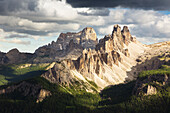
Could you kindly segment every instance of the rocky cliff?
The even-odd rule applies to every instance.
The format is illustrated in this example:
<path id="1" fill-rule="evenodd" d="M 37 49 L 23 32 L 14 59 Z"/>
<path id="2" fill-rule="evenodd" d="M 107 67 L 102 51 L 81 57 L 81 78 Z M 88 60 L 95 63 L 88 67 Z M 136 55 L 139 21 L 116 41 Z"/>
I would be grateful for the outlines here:
<path id="1" fill-rule="evenodd" d="M 44 46 L 37 49 L 35 52 L 36 57 L 34 58 L 33 62 L 51 62 L 60 60 L 65 59 L 77 59 L 82 53 L 83 49 L 87 49 L 89 48 L 94 49 L 97 43 L 98 43 L 97 36 L 93 28 L 89 27 L 85 28 L 81 31 L 77 33 L 73 33 L 69 32 L 65 33 L 61 33 L 58 38 L 56 42 L 54 41 L 50 44 Z"/>

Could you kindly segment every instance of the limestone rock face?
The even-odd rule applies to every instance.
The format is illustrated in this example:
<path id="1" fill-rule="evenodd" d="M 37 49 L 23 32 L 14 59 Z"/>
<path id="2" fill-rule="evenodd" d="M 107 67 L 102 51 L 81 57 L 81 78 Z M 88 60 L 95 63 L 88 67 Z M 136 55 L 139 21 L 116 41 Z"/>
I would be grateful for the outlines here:
<path id="1" fill-rule="evenodd" d="M 71 84 L 71 83 L 73 80 L 73 76 L 71 74 L 69 69 L 66 64 L 66 61 L 61 61 L 63 62 L 59 62 L 55 64 L 53 68 L 50 69 L 45 73 L 41 75 L 43 77 L 50 81 L 52 83 L 67 84 L 65 85 L 70 84 Z"/>
<path id="2" fill-rule="evenodd" d="M 80 37 L 80 43 L 82 46 L 83 47 L 87 49 L 90 48 L 95 49 L 95 45 L 97 44 L 97 37 L 96 33 L 93 28 L 89 27 L 88 27 L 84 29 L 83 30 Z"/>
<path id="3" fill-rule="evenodd" d="M 41 89 L 39 93 L 38 98 L 36 102 L 38 103 L 41 102 L 47 97 L 51 95 L 51 92 L 47 90 L 43 89 Z"/>
<path id="4" fill-rule="evenodd" d="M 157 89 L 154 87 L 150 85 L 148 85 L 146 95 L 152 95 L 157 94 Z"/>
<path id="5" fill-rule="evenodd" d="M 135 38 L 131 36 L 131 35 L 127 26 L 124 26 L 122 31 L 121 32 L 121 27 L 119 25 L 115 25 L 113 29 L 112 35 L 108 35 L 104 37 L 104 38 L 100 40 L 98 44 L 96 46 L 96 50 L 100 50 L 102 52 L 109 52 L 113 50 L 122 52 L 124 54 L 127 56 L 131 56 L 130 55 L 128 51 L 128 48 L 125 47 L 129 45 L 129 43 L 134 42 L 136 42 Z"/>
<path id="6" fill-rule="evenodd" d="M 81 31 L 77 33 L 70 33 L 72 32 L 65 33 L 61 33 L 57 40 L 57 42 L 53 42 L 49 45 L 48 46 L 52 48 L 55 48 L 57 50 L 65 50 L 67 45 L 68 45 L 71 40 L 73 40 L 73 42 L 78 44 L 82 46 L 82 47 L 88 49 L 86 48 L 90 48 L 94 49 L 96 44 L 97 44 L 97 37 L 96 33 L 93 28 L 89 27 L 88 27 L 86 28 L 85 28 Z"/>
<path id="7" fill-rule="evenodd" d="M 123 41 L 127 46 L 130 42 L 131 41 L 133 41 L 133 38 L 130 37 L 132 37 L 127 26 L 124 26 L 122 31 Z"/>
<path id="8" fill-rule="evenodd" d="M 52 41 L 52 43 L 45 46 L 39 48 L 35 51 L 36 57 L 33 61 L 36 62 L 51 62 L 64 59 L 76 59 L 81 55 L 84 48 L 89 49 L 87 48 L 95 49 L 95 47 L 98 41 L 97 40 L 97 36 L 93 28 L 88 27 L 77 33 L 70 33 L 72 32 L 62 33 L 60 34 L 56 42 Z"/>

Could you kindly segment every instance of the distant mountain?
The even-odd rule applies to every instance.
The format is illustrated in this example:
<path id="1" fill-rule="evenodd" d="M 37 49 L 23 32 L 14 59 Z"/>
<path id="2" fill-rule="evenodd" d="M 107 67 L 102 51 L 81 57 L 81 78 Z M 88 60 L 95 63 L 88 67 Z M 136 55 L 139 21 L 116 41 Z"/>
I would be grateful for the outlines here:
<path id="1" fill-rule="evenodd" d="M 18 64 L 28 62 L 33 58 L 34 54 L 28 53 L 23 53 L 19 52 L 19 50 L 15 48 L 15 49 L 10 50 L 9 52 L 5 53 L 0 52 L 0 64 Z"/>

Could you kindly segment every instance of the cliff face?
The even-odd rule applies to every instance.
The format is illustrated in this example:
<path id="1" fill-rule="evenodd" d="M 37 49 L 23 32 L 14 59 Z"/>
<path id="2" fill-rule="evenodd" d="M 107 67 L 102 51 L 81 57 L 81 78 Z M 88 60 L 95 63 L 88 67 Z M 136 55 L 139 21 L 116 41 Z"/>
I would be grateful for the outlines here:
<path id="1" fill-rule="evenodd" d="M 97 40 L 97 36 L 93 28 L 89 27 L 88 27 L 77 33 L 70 33 L 72 32 L 65 33 L 61 33 L 58 38 L 56 42 L 53 41 L 52 43 L 42 47 L 38 48 L 35 52 L 36 56 L 33 62 L 51 62 L 64 59 L 77 59 L 82 53 L 83 49 L 87 49 L 89 48 L 94 49 L 98 41 Z"/>
<path id="2" fill-rule="evenodd" d="M 54 47 L 55 44 L 56 49 L 59 50 L 64 50 L 71 40 L 73 40 L 73 42 L 78 44 L 82 46 L 82 47 L 88 49 L 86 48 L 90 48 L 94 49 L 96 44 L 97 44 L 97 36 L 93 28 L 89 27 L 85 28 L 81 31 L 77 33 L 69 33 L 71 32 L 65 33 L 61 33 L 59 37 L 58 38 L 56 44 L 54 41 L 53 44 L 50 46 Z"/>
<path id="3" fill-rule="evenodd" d="M 79 57 L 75 60 L 70 60 L 70 59 L 62 61 L 63 65 L 68 68 L 65 70 L 69 70 L 69 74 L 67 76 L 68 79 L 63 80 L 69 84 L 70 80 L 72 80 L 68 78 L 77 78 L 80 80 L 85 80 L 83 81 L 89 80 L 93 81 L 101 88 L 102 88 L 108 85 L 113 84 L 123 83 L 128 74 L 125 72 L 130 70 L 132 66 L 136 65 L 136 59 L 139 54 L 143 53 L 146 48 L 143 44 L 139 43 L 135 38 L 131 36 L 129 31 L 127 27 L 124 27 L 122 31 L 121 30 L 120 26 L 116 25 L 115 25 L 113 29 L 112 35 L 108 35 L 101 39 L 94 49 L 84 49 L 81 56 Z M 63 79 L 64 78 L 66 73 L 62 75 L 58 70 L 60 67 L 58 63 L 56 63 L 56 65 L 50 70 L 41 76 L 45 77 L 43 78 L 48 78 L 48 80 L 57 82 L 58 84 L 58 81 Z M 82 45 L 82 40 L 87 39 L 89 39 L 91 35 L 86 35 L 87 36 L 83 38 L 79 41 Z M 93 33 L 93 32 L 87 29 L 83 29 L 88 31 Z M 96 40 L 97 39 L 93 38 L 92 39 Z M 94 34 L 91 36 L 95 36 Z"/>

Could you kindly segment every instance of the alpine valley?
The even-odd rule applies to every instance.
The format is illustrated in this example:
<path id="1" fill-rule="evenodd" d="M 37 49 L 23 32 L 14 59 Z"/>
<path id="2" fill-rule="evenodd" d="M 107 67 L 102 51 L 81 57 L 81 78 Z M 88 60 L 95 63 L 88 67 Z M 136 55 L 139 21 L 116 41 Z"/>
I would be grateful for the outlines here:
<path id="1" fill-rule="evenodd" d="M 170 112 L 170 41 L 147 45 L 140 43 L 136 38 L 131 35 L 127 25 L 122 28 L 118 25 L 114 25 L 112 33 L 99 40 L 98 40 L 97 35 L 94 29 L 90 27 L 86 27 L 81 31 L 77 33 L 73 33 L 69 32 L 60 34 L 56 41 L 54 41 L 47 45 L 40 47 L 33 53 L 22 53 L 17 49 L 13 49 L 6 53 L 0 52 L 0 113 L 166 113 Z"/>

